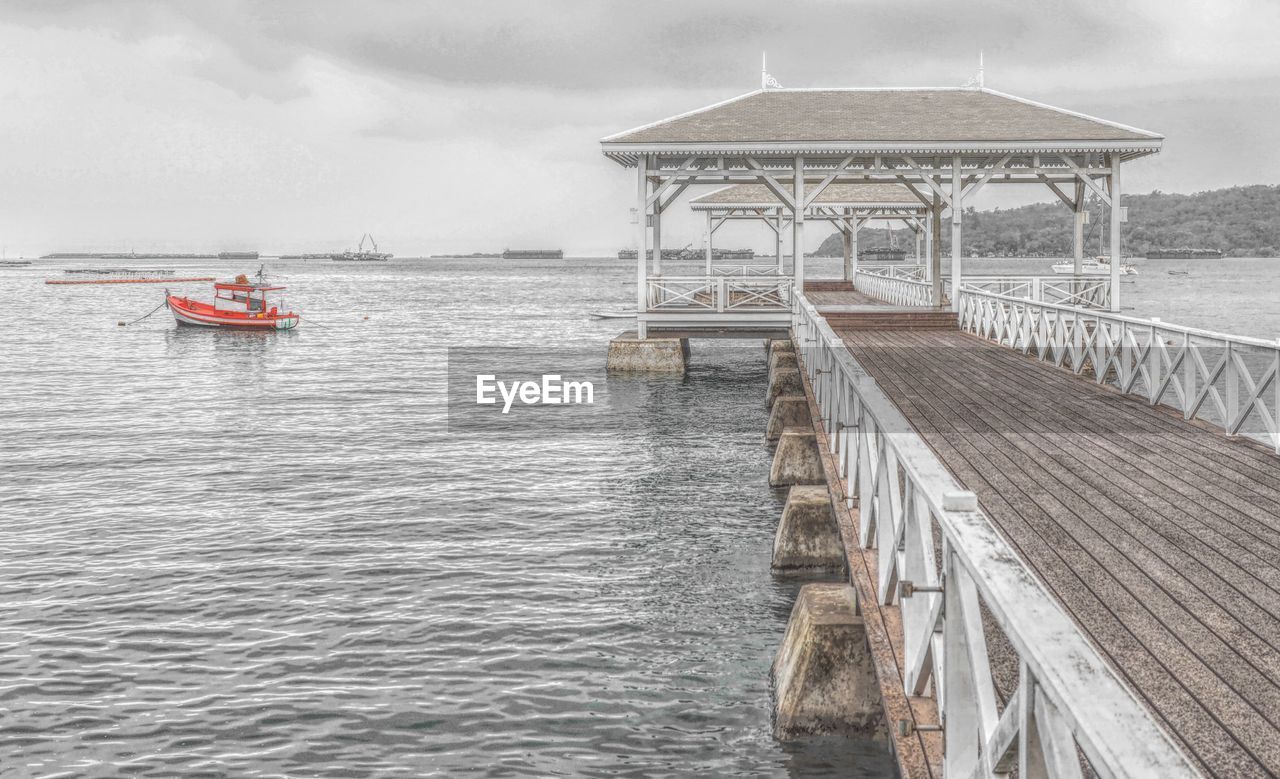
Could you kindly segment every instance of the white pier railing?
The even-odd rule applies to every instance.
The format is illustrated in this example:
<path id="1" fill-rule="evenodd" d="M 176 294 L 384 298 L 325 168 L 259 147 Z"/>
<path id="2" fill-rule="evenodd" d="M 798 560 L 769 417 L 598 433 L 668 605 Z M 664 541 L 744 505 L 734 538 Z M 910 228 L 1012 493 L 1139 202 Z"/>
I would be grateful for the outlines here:
<path id="1" fill-rule="evenodd" d="M 1123 392 L 1145 398 L 1150 405 L 1166 405 L 1181 411 L 1186 420 L 1201 419 L 1221 427 L 1227 435 L 1243 435 L 1269 444 L 1280 454 L 1280 342 L 1242 337 L 1094 310 L 973 290 L 967 287 L 961 290 L 959 321 L 961 329 L 1100 382 L 1113 384 Z"/>
<path id="2" fill-rule="evenodd" d="M 885 275 L 865 272 L 860 268 L 854 275 L 854 286 L 855 290 L 880 299 L 892 305 L 905 306 L 932 306 L 932 286 L 930 282 L 897 276 Z"/>
<path id="3" fill-rule="evenodd" d="M 905 264 L 897 265 L 887 265 L 865 264 L 859 263 L 857 267 L 857 272 L 866 273 L 870 275 L 885 276 L 892 278 L 902 278 L 921 281 L 926 280 L 926 269 L 924 265 Z"/>
<path id="4" fill-rule="evenodd" d="M 647 278 L 647 310 L 652 311 L 677 310 L 697 310 L 713 312 L 780 310 L 787 311 L 790 307 L 793 281 L 791 277 L 707 276 L 673 277 L 656 276 Z"/>
<path id="5" fill-rule="evenodd" d="M 1090 308 L 1109 309 L 1111 287 L 1109 277 L 1090 275 L 1067 276 L 1057 275 L 1053 276 L 965 276 L 963 280 L 964 287 L 986 292 L 1038 301 Z M 952 291 L 951 279 L 944 279 L 944 291 L 949 297 Z"/>
<path id="6" fill-rule="evenodd" d="M 716 276 L 775 276 L 780 275 L 777 264 L 712 264 L 711 269 L 711 275 Z"/>
<path id="7" fill-rule="evenodd" d="M 1188 761 L 1113 672 L 983 512 L 972 493 L 964 491 L 803 295 L 795 296 L 792 325 L 803 368 L 809 377 L 848 493 L 858 499 L 860 544 L 878 549 L 877 596 L 881 603 L 901 606 L 904 689 L 908 696 L 931 695 L 937 700 L 945 738 L 944 771 L 947 777 L 994 777 L 1018 768 L 1019 776 L 1081 777 L 1077 746 L 1098 775 L 1116 777 L 1196 777 Z M 1019 686 L 1001 709 L 995 692 L 983 623 L 983 606 L 1019 657 Z M 941 550 L 935 548 L 935 528 L 941 539 Z"/>

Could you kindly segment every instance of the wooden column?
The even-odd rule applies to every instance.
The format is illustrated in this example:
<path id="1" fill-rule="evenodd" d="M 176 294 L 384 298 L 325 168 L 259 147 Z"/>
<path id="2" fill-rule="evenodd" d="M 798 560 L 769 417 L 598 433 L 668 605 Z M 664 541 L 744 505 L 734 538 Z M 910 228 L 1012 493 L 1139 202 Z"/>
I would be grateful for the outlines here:
<path id="1" fill-rule="evenodd" d="M 648 252 L 647 203 L 648 186 L 647 175 L 647 158 L 642 156 L 638 159 L 637 168 L 636 248 L 637 252 L 637 335 L 641 340 L 647 336 L 647 330 L 644 315 L 647 310 L 647 273 L 646 268 Z"/>
<path id="2" fill-rule="evenodd" d="M 934 193 L 932 206 L 929 212 L 930 236 L 929 234 L 930 278 L 932 283 L 931 300 L 933 306 L 938 307 L 942 304 L 943 279 L 941 269 L 941 220 L 942 208 L 940 195 Z"/>
<path id="3" fill-rule="evenodd" d="M 843 275 L 844 280 L 849 281 L 853 280 L 853 265 L 851 253 L 851 242 L 850 227 L 848 222 L 844 221 L 840 226 L 842 241 Z"/>
<path id="4" fill-rule="evenodd" d="M 661 235 L 661 209 L 660 198 L 653 203 L 652 224 L 652 246 L 653 257 L 652 261 L 653 275 L 658 276 L 662 276 Z"/>
<path id="5" fill-rule="evenodd" d="M 1108 154 L 1108 167 L 1110 171 L 1108 175 L 1111 203 L 1109 236 L 1111 260 L 1110 272 L 1111 278 L 1110 311 L 1120 312 L 1121 234 L 1121 204 L 1120 155 L 1116 153 Z"/>
<path id="6" fill-rule="evenodd" d="M 1086 213 L 1085 204 L 1085 186 L 1083 182 L 1077 181 L 1075 187 L 1074 229 L 1073 250 L 1074 274 L 1079 275 L 1082 271 L 1082 266 L 1084 250 L 1084 229 Z"/>
<path id="7" fill-rule="evenodd" d="M 775 249 L 777 273 L 782 276 L 784 268 L 783 239 L 783 209 L 779 207 L 776 214 Z"/>
<path id="8" fill-rule="evenodd" d="M 859 247 L 858 236 L 861 223 L 859 217 L 855 214 L 850 224 L 850 238 L 853 273 L 856 274 L 859 264 Z"/>
<path id="9" fill-rule="evenodd" d="M 706 211 L 706 233 L 705 256 L 705 265 L 706 275 L 710 276 L 712 272 L 713 254 L 713 219 L 711 211 Z"/>
<path id="10" fill-rule="evenodd" d="M 952 253 L 951 277 L 952 281 L 952 310 L 959 310 L 959 291 L 963 280 L 962 261 L 962 214 L 963 210 L 962 197 L 961 161 L 960 155 L 954 155 L 952 163 L 951 193 Z"/>
<path id="11" fill-rule="evenodd" d="M 804 244 L 803 239 L 804 217 L 804 180 L 803 176 L 804 162 L 803 157 L 797 156 L 794 161 L 793 194 L 794 201 L 792 230 L 793 234 L 793 249 L 794 285 L 796 293 L 803 293 L 804 285 Z"/>

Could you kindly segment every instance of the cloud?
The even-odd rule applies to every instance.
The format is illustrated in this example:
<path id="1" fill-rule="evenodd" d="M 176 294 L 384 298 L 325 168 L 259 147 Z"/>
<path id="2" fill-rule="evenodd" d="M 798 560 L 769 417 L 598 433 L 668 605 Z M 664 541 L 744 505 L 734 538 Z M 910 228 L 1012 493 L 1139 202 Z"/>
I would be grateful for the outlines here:
<path id="1" fill-rule="evenodd" d="M 773 0 L 745 0 L 690 3 L 671 0 L 617 0 L 613 2 L 494 0 L 483 3 L 401 1 L 352 3 L 341 0 L 298 0 L 264 3 L 235 0 L 167 3 L 121 0 L 108 3 L 17 3 L 4 11 L 10 22 L 107 30 L 127 40 L 178 30 L 210 39 L 236 64 L 205 68 L 207 77 L 243 86 L 242 70 L 269 76 L 284 74 L 303 56 L 325 56 L 357 69 L 428 82 L 471 86 L 514 85 L 573 90 L 631 89 L 693 81 L 732 90 L 751 82 L 760 50 L 773 50 L 780 76 L 796 85 L 867 83 L 958 83 L 970 75 L 977 48 L 985 48 L 1007 73 L 1028 62 L 1050 83 L 1106 75 L 1112 83 L 1156 83 L 1192 72 L 1208 77 L 1230 74 L 1243 61 L 1275 74 L 1277 64 L 1268 39 L 1280 18 L 1280 5 L 1261 0 L 1216 3 L 1053 0 L 1033 4 L 1004 0 L 983 3 L 892 0 L 852 3 L 822 0 L 788 3 L 784 14 Z"/>
<path id="2" fill-rule="evenodd" d="M 340 2 L 336 0 L 181 2 L 61 2 L 10 0 L 0 10 L 0 89 L 7 106 L 0 118 L 0 143 L 23 152 L 0 161 L 9 191 L 0 194 L 11 244 L 110 240 L 203 241 L 229 235 L 256 245 L 345 240 L 373 226 L 400 252 L 485 248 L 520 240 L 590 251 L 627 243 L 630 178 L 599 155 L 598 137 L 747 91 L 757 86 L 760 51 L 769 51 L 770 70 L 787 86 L 958 85 L 974 73 L 978 48 L 985 50 L 989 86 L 1168 134 L 1167 153 L 1136 167 L 1130 185 L 1180 191 L 1255 181 L 1277 167 L 1269 138 L 1277 117 L 1280 58 L 1269 38 L 1280 25 L 1280 4 L 1253 0 L 1108 3 L 1097 0 L 962 3 L 893 0 L 777 2 L 637 2 Z M 701 227 L 675 216 L 667 228 L 673 242 L 688 242 Z M 1005 205 L 1006 188 L 984 189 Z M 503 210 L 500 221 L 485 215 L 487 206 Z"/>

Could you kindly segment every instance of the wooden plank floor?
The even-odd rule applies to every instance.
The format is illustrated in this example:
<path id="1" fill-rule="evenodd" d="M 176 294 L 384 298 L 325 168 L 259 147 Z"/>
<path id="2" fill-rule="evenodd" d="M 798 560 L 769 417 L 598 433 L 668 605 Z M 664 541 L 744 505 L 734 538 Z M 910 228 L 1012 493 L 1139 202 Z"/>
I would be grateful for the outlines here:
<path id="1" fill-rule="evenodd" d="M 1155 407 L 960 331 L 866 330 L 840 329 L 836 332 L 961 483 L 976 493 L 987 512 L 1111 662 L 1208 774 L 1225 778 L 1280 775 L 1280 458 L 1262 447 L 1183 420 L 1178 413 Z"/>
<path id="2" fill-rule="evenodd" d="M 838 291 L 805 291 L 805 297 L 817 307 L 832 306 L 887 306 L 886 301 L 852 290 L 842 290 Z"/>

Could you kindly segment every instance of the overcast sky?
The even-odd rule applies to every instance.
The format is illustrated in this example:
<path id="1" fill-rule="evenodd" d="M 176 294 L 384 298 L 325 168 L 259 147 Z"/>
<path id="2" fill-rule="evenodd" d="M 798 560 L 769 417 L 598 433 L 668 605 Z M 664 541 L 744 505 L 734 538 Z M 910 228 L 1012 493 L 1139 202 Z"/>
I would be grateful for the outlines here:
<path id="1" fill-rule="evenodd" d="M 612 252 L 631 243 L 628 212 L 634 179 L 599 153 L 600 137 L 757 88 L 761 51 L 768 50 L 770 70 L 784 86 L 957 86 L 975 72 L 978 49 L 985 49 L 988 87 L 1164 133 L 1165 152 L 1131 166 L 1125 190 L 1190 192 L 1236 184 L 1280 182 L 1277 122 L 1280 117 L 1280 3 L 1270 0 L 1059 2 L 753 2 L 548 2 L 322 2 L 78 2 L 6 0 L 0 8 L 0 239 L 10 256 L 56 250 L 335 249 L 354 243 L 367 229 L 397 255 L 549 246 L 575 253 Z M 979 208 L 1052 198 L 1035 188 L 986 187 L 976 204 Z M 674 246 L 701 240 L 697 222 L 665 221 L 663 238 Z M 766 245 L 763 231 L 740 224 L 727 243 Z"/>

